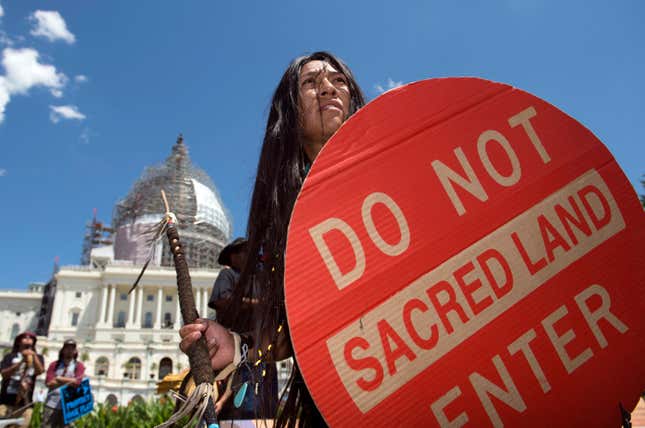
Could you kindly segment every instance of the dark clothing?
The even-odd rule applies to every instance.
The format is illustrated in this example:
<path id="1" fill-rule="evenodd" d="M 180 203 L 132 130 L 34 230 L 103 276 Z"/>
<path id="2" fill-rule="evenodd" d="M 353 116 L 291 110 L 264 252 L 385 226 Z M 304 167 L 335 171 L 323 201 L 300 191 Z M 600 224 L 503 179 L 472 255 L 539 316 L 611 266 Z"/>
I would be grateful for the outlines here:
<path id="1" fill-rule="evenodd" d="M 278 401 L 278 395 L 277 372 L 275 363 L 262 363 L 258 365 L 242 365 L 233 375 L 233 394 L 229 400 L 225 403 L 219 415 L 220 419 L 227 420 L 270 419 L 275 417 Z M 247 382 L 247 388 L 243 397 L 238 397 L 241 392 L 241 385 Z M 234 403 L 236 398 L 242 398 L 240 406 L 236 407 Z M 262 377 L 262 371 L 266 373 Z"/>
<path id="2" fill-rule="evenodd" d="M 216 310 L 222 307 L 218 308 L 218 301 L 223 300 L 230 299 L 232 295 L 233 289 L 240 277 L 240 273 L 231 268 L 226 268 L 221 271 L 216 279 L 208 304 L 209 307 Z"/>
<path id="3" fill-rule="evenodd" d="M 44 406 L 42 411 L 41 424 L 41 428 L 61 428 L 65 427 L 63 414 L 61 409 L 56 407 L 56 409 Z"/>
<path id="4" fill-rule="evenodd" d="M 231 299 L 235 285 L 240 278 L 240 273 L 234 269 L 230 268 L 223 268 L 220 272 L 215 281 L 208 304 L 209 308 L 215 309 L 215 320 L 226 327 L 231 327 L 226 325 L 222 316 Z"/>
<path id="5" fill-rule="evenodd" d="M 23 357 L 22 353 L 18 352 L 11 352 L 4 357 L 0 363 L 0 371 L 15 364 L 20 363 L 19 368 L 12 375 L 2 377 L 0 392 L 0 404 L 15 405 L 20 387 L 21 380 L 26 381 L 32 386 L 26 398 L 30 403 L 33 399 L 33 395 L 35 380 L 35 368 L 33 363 L 28 367 L 26 362 Z M 38 353 L 37 357 L 44 367 L 44 357 Z"/>

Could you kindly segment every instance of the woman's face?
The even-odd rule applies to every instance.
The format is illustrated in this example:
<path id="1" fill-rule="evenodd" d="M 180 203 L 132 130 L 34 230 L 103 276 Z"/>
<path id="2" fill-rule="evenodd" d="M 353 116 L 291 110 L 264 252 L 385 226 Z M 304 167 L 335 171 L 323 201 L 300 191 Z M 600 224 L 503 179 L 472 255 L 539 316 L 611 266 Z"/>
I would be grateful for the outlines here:
<path id="1" fill-rule="evenodd" d="M 69 359 L 73 358 L 74 354 L 75 354 L 76 350 L 75 346 L 66 345 L 63 347 L 62 354 L 63 358 L 65 359 Z"/>
<path id="2" fill-rule="evenodd" d="M 299 78 L 299 116 L 302 137 L 304 137 L 305 143 L 324 144 L 348 117 L 350 98 L 348 80 L 345 75 L 326 62 L 318 60 L 314 60 L 307 63 L 302 67 Z"/>
<path id="3" fill-rule="evenodd" d="M 28 336 L 23 336 L 20 340 L 19 344 L 19 348 L 22 349 L 28 349 L 32 347 L 34 342 L 32 337 Z"/>

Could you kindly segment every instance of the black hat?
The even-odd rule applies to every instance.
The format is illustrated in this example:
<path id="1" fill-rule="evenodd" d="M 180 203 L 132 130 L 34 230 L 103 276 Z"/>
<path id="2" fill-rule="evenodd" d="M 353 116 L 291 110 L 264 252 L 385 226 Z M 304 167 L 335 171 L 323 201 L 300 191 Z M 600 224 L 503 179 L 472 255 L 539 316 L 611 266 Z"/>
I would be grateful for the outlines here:
<path id="1" fill-rule="evenodd" d="M 231 266 L 231 255 L 240 251 L 244 250 L 248 242 L 247 239 L 239 237 L 235 239 L 229 244 L 223 248 L 218 257 L 217 262 L 221 265 Z"/>
<path id="2" fill-rule="evenodd" d="M 71 339 L 64 340 L 63 345 L 59 351 L 58 360 L 61 361 L 65 358 L 63 358 L 63 353 L 65 348 L 70 348 L 70 347 L 74 349 L 73 358 L 75 361 L 78 357 L 78 355 L 77 344 L 75 340 L 70 338 Z"/>

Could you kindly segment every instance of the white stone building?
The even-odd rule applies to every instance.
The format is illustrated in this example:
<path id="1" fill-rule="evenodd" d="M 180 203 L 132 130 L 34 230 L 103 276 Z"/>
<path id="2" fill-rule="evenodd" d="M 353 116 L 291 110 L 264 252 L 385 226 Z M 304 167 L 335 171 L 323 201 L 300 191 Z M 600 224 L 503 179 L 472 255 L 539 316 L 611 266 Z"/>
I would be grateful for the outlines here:
<path id="1" fill-rule="evenodd" d="M 44 354 L 47 365 L 56 359 L 64 341 L 71 338 L 78 342 L 79 359 L 84 363 L 97 402 L 111 401 L 124 404 L 136 397 L 149 398 L 154 394 L 157 382 L 167 374 L 188 367 L 188 359 L 178 348 L 181 318 L 177 296 L 176 275 L 166 237 L 151 245 L 143 232 L 149 230 L 163 217 L 165 210 L 160 194 L 161 189 L 165 190 L 172 211 L 177 215 L 180 238 L 190 270 L 197 309 L 201 316 L 213 316 L 206 306 L 213 284 L 220 268 L 216 261 L 220 251 L 231 238 L 231 222 L 215 186 L 204 171 L 193 166 L 180 136 L 165 163 L 147 168 L 126 196 L 116 204 L 111 228 L 94 219 L 89 225 L 82 252 L 81 266 L 62 266 L 48 283 L 32 287 L 29 292 L 0 291 L 0 347 L 10 348 L 16 335 L 27 329 L 38 332 L 37 351 Z M 151 250 L 155 248 L 149 265 L 136 290 L 128 294 Z M 40 375 L 35 396 L 43 393 L 45 376 Z"/>
<path id="2" fill-rule="evenodd" d="M 28 330 L 34 331 L 36 327 L 36 316 L 40 307 L 42 297 L 43 283 L 33 283 L 29 285 L 28 291 L 20 291 L 6 290 L 0 291 L 0 349 L 7 349 L 12 347 L 15 337 L 21 332 Z"/>
<path id="3" fill-rule="evenodd" d="M 168 373 L 178 371 L 188 366 L 188 360 L 178 347 L 179 340 L 178 329 L 181 324 L 174 268 L 157 266 L 148 268 L 137 289 L 128 296 L 128 291 L 142 268 L 131 264 L 114 262 L 100 269 L 89 266 L 74 266 L 62 267 L 57 275 L 57 286 L 48 337 L 39 337 L 39 350 L 48 349 L 47 363 L 55 360 L 64 340 L 72 338 L 78 342 L 79 360 L 83 361 L 97 402 L 112 401 L 126 403 L 136 396 L 147 398 L 154 394 L 157 381 Z M 192 269 L 191 274 L 196 304 L 200 314 L 214 315 L 207 307 L 208 297 L 218 271 Z"/>
<path id="4" fill-rule="evenodd" d="M 190 271 L 196 306 L 201 316 L 212 318 L 215 314 L 207 306 L 213 284 L 221 268 L 216 261 L 220 251 L 231 238 L 231 222 L 215 187 L 205 172 L 192 166 L 181 135 L 166 161 L 160 165 L 148 168 L 126 196 L 116 204 L 111 227 L 103 225 L 95 219 L 89 224 L 83 247 L 80 266 L 62 266 L 46 284 L 31 284 L 28 292 L 0 291 L 0 347 L 11 348 L 14 338 L 21 331 L 30 330 L 38 332 L 37 352 L 44 354 L 47 366 L 56 359 L 64 341 L 71 338 L 78 343 L 79 360 L 83 362 L 93 390 L 95 401 L 125 404 L 136 397 L 151 398 L 156 390 L 156 383 L 166 375 L 188 367 L 188 359 L 179 349 L 179 328 L 182 323 L 177 296 L 176 275 L 166 237 L 151 245 L 142 233 L 154 226 L 162 217 L 165 211 L 160 195 L 161 188 L 165 191 L 171 208 L 179 220 L 178 229 Z M 148 267 L 137 288 L 128 294 L 153 246 L 154 250 Z M 279 384 L 284 384 L 290 372 L 291 361 L 278 363 Z M 44 373 L 38 380 L 35 395 L 44 397 Z"/>

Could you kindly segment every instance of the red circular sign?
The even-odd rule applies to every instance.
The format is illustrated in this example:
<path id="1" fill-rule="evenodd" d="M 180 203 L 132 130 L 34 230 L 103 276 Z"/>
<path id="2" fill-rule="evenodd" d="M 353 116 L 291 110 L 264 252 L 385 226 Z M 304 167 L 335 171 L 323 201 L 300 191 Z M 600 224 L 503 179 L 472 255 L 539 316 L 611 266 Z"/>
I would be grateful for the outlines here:
<path id="1" fill-rule="evenodd" d="M 620 426 L 619 403 L 630 410 L 645 386 L 644 351 L 645 216 L 634 190 L 604 145 L 581 124 L 541 99 L 512 87 L 474 78 L 448 78 L 416 82 L 384 94 L 357 113 L 329 141 L 314 164 L 294 208 L 288 239 L 285 280 L 287 310 L 294 349 L 306 382 L 326 421 L 332 426 L 424 426 Z"/>

